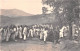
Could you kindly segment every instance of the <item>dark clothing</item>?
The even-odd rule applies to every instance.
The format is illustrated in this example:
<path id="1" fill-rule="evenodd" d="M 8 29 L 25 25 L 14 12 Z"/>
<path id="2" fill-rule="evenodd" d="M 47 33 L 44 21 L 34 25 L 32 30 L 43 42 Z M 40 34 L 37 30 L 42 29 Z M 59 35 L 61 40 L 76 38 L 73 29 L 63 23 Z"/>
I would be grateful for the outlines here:
<path id="1" fill-rule="evenodd" d="M 52 29 L 48 34 L 47 40 L 53 42 L 54 40 L 54 35 Z"/>
<path id="2" fill-rule="evenodd" d="M 57 43 L 58 43 L 59 37 L 59 32 L 58 31 L 54 31 L 54 39 L 56 42 Z"/>

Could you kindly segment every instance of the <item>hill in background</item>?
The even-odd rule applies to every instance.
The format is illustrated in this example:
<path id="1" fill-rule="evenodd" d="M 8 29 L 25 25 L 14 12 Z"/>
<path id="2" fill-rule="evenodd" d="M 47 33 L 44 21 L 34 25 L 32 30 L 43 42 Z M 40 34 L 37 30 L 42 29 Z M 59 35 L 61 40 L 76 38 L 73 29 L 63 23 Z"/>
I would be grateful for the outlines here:
<path id="1" fill-rule="evenodd" d="M 15 9 L 1 9 L 0 11 L 0 15 L 9 16 L 9 17 L 13 17 L 26 16 L 32 16 L 32 14 L 27 13 L 21 10 Z"/>
<path id="2" fill-rule="evenodd" d="M 42 14 L 38 15 L 34 15 L 27 13 L 24 12 L 20 10 L 16 9 L 8 9 L 10 10 L 1 9 L 1 11 L 0 16 L 1 14 L 0 19 L 1 19 L 0 24 L 2 26 L 14 24 L 17 25 L 26 25 L 39 24 L 45 23 L 49 23 L 53 22 L 51 23 L 56 22 L 55 17 L 50 17 L 49 13 L 48 16 L 47 14 L 45 18 Z"/>

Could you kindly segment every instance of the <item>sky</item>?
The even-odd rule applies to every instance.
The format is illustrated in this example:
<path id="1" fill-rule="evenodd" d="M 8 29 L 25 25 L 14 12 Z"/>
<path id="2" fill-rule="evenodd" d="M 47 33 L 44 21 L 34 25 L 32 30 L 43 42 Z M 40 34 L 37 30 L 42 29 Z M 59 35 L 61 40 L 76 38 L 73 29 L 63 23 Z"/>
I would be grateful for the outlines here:
<path id="1" fill-rule="evenodd" d="M 42 6 L 43 6 L 41 2 L 43 0 L 0 0 L 0 9 L 17 9 L 22 10 L 28 13 L 36 15 L 37 14 L 41 14 L 42 12 Z"/>

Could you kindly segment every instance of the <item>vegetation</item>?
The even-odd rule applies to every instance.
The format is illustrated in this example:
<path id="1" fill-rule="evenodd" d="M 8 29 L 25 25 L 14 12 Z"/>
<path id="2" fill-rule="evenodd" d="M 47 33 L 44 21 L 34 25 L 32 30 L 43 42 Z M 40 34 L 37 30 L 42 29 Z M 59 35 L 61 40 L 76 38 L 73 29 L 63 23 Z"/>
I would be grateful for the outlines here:
<path id="1" fill-rule="evenodd" d="M 43 6 L 45 4 L 51 7 L 53 7 L 53 10 L 51 12 L 52 14 L 55 14 L 56 18 L 59 18 L 60 22 L 61 22 L 61 27 L 63 26 L 63 21 L 65 25 L 65 23 L 68 23 L 69 24 L 69 39 L 72 39 L 72 22 L 73 22 L 79 18 L 79 12 L 80 12 L 79 10 L 79 2 L 78 2 L 79 0 L 42 0 Z M 45 9 L 43 9 L 44 11 L 42 11 L 46 13 L 47 12 L 47 9 L 46 10 Z M 63 18 L 65 18 L 64 20 Z M 66 20 L 66 21 L 65 20 Z M 64 21 L 65 21 L 65 22 Z"/>

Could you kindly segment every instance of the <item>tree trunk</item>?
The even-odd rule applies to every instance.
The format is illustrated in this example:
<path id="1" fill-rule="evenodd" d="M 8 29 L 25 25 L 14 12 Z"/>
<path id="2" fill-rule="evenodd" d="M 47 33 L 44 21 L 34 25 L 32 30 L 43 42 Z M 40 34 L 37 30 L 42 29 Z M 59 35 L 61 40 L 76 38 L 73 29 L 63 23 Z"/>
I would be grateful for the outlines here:
<path id="1" fill-rule="evenodd" d="M 72 40 L 72 25 L 70 21 L 69 26 L 69 39 Z"/>

